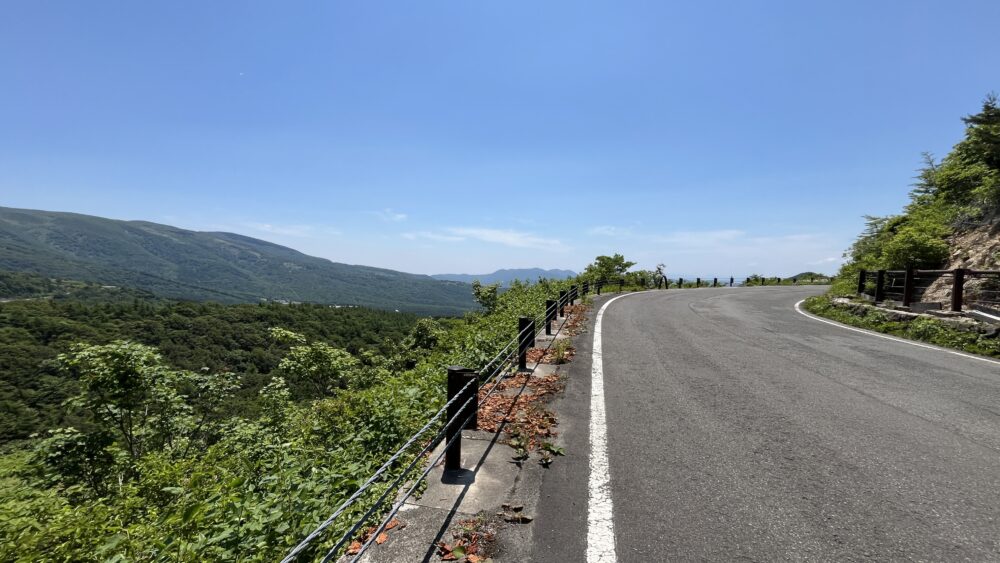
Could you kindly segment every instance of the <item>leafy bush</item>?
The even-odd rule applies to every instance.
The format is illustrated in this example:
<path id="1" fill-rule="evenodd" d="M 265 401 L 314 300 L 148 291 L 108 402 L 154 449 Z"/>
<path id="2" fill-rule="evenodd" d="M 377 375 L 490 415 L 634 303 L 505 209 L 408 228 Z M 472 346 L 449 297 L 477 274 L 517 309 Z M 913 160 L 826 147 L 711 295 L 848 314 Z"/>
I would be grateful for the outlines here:
<path id="1" fill-rule="evenodd" d="M 900 232 L 886 243 L 882 251 L 882 263 L 886 269 L 903 269 L 910 267 L 929 269 L 939 268 L 947 259 L 949 255 L 949 247 L 945 241 L 926 232 L 913 228 L 908 228 Z"/>

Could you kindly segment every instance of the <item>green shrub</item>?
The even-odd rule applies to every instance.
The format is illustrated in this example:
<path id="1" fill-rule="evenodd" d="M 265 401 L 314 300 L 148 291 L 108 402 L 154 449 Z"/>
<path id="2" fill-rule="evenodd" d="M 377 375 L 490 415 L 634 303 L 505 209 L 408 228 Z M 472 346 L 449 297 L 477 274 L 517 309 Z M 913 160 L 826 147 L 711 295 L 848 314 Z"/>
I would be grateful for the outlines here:
<path id="1" fill-rule="evenodd" d="M 818 296 L 807 299 L 803 305 L 806 310 L 820 316 L 850 325 L 910 339 L 922 341 L 944 347 L 957 349 L 972 353 L 996 357 L 1000 357 L 1000 338 L 962 331 L 956 329 L 930 317 L 921 317 L 911 321 L 890 321 L 885 313 L 878 311 L 869 311 L 864 314 L 857 314 L 846 309 L 835 306 L 829 296 Z"/>
<path id="2" fill-rule="evenodd" d="M 912 228 L 907 228 L 899 232 L 886 243 L 882 251 L 882 263 L 885 269 L 904 269 L 908 267 L 927 269 L 935 269 L 941 267 L 949 257 L 949 248 L 947 243 L 940 238 L 926 232 Z"/>

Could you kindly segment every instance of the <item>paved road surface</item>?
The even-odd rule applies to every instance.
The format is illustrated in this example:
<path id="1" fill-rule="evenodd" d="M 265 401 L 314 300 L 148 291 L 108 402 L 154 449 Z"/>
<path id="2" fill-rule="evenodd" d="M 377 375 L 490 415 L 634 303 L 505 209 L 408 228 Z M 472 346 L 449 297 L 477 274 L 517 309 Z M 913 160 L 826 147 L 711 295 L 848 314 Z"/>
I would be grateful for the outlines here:
<path id="1" fill-rule="evenodd" d="M 621 298 L 610 305 L 603 318 L 604 382 L 616 552 L 618 561 L 716 561 L 835 560 L 1000 561 L 1000 366 L 857 333 L 807 318 L 794 311 L 795 302 L 822 290 L 818 288 L 767 287 L 653 292 Z M 586 561 L 591 334 L 581 336 L 566 395 L 558 406 L 569 456 L 559 459 L 546 476 L 534 536 L 533 561 Z"/>

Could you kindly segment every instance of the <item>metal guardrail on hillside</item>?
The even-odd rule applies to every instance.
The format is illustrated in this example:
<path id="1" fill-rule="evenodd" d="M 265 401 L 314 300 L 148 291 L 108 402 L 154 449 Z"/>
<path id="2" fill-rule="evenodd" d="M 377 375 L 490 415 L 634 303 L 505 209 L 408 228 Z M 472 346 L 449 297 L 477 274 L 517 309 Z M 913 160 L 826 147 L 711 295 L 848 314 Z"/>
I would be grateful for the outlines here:
<path id="1" fill-rule="evenodd" d="M 967 269 L 941 270 L 922 270 L 910 268 L 905 270 L 882 270 L 874 271 L 860 270 L 858 277 L 857 294 L 866 296 L 874 302 L 896 301 L 907 307 L 925 301 L 926 293 L 935 287 L 949 292 L 950 311 L 977 310 L 1000 315 L 1000 271 L 983 271 Z"/>
<path id="2" fill-rule="evenodd" d="M 546 335 L 552 335 L 553 324 L 562 318 L 553 336 L 558 336 L 568 322 L 564 307 L 574 304 L 579 297 L 578 285 L 573 285 L 569 290 L 561 291 L 558 300 L 547 300 L 544 313 L 536 318 L 521 317 L 517 334 L 479 372 L 459 366 L 448 367 L 448 392 L 446 404 L 437 411 L 425 425 L 405 442 L 390 458 L 323 522 L 287 554 L 281 562 L 291 563 L 304 553 L 316 549 L 315 545 L 328 529 L 368 492 L 378 484 L 389 479 L 391 471 L 403 464 L 409 450 L 422 443 L 423 447 L 388 484 L 369 509 L 359 518 L 353 521 L 347 531 L 339 536 L 321 559 L 325 562 L 338 557 L 395 492 L 396 498 L 386 514 L 360 547 L 351 556 L 351 561 L 358 561 L 386 528 L 405 502 L 440 461 L 445 457 L 445 470 L 460 470 L 462 441 L 461 430 L 476 428 L 478 407 L 498 390 L 500 383 L 507 377 L 527 370 L 527 352 L 535 343 L 539 326 L 544 324 Z M 411 477 L 425 459 L 444 440 L 444 447 L 415 478 Z M 587 294 L 590 288 L 589 282 L 583 282 L 583 295 Z M 480 389 L 489 387 L 487 391 L 480 397 Z M 550 350 L 554 337 L 544 350 Z M 441 428 L 433 432 L 438 423 Z"/>

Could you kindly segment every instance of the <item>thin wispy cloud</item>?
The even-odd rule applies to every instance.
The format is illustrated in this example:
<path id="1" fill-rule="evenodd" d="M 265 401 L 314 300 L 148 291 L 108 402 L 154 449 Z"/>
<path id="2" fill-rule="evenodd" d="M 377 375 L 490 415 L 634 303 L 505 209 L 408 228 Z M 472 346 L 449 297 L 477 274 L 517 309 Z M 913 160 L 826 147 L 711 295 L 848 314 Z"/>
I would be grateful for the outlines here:
<path id="1" fill-rule="evenodd" d="M 600 226 L 594 227 L 587 231 L 590 235 L 610 237 L 627 237 L 632 235 L 633 233 L 632 229 L 627 227 L 619 227 L 608 225 L 604 225 Z"/>
<path id="2" fill-rule="evenodd" d="M 300 225 L 278 225 L 267 223 L 248 223 L 244 226 L 256 231 L 285 236 L 302 237 L 306 237 L 311 236 L 311 230 L 308 226 Z"/>
<path id="3" fill-rule="evenodd" d="M 444 242 L 477 241 L 513 248 L 524 248 L 553 251 L 565 251 L 569 248 L 559 239 L 543 237 L 533 233 L 506 229 L 499 229 L 472 227 L 457 227 L 446 229 L 442 231 L 418 231 L 402 233 L 402 237 L 409 240 L 426 240 Z"/>
<path id="4" fill-rule="evenodd" d="M 559 239 L 546 238 L 530 233 L 511 230 L 483 228 L 451 228 L 447 231 L 454 235 L 485 242 L 518 248 L 530 248 L 542 250 L 566 250 L 565 246 Z"/>
<path id="5" fill-rule="evenodd" d="M 727 229 L 725 230 L 687 231 L 681 231 L 660 235 L 651 235 L 647 238 L 652 242 L 680 247 L 701 248 L 715 246 L 720 244 L 733 243 L 747 238 L 747 232 L 740 230 Z"/>
<path id="6" fill-rule="evenodd" d="M 404 238 L 410 240 L 416 240 L 421 239 L 442 242 L 457 242 L 465 240 L 465 238 L 461 236 L 450 235 L 426 231 L 421 231 L 417 232 L 408 232 L 401 235 Z"/>
<path id="7" fill-rule="evenodd" d="M 241 224 L 243 227 L 263 233 L 289 237 L 308 238 L 325 235 L 330 236 L 341 235 L 340 231 L 326 226 L 308 225 L 285 225 L 269 223 L 251 222 Z"/>
<path id="8" fill-rule="evenodd" d="M 400 222 L 404 221 L 408 218 L 408 214 L 397 212 L 390 208 L 386 208 L 382 210 L 374 213 L 384 221 L 389 222 Z"/>
<path id="9" fill-rule="evenodd" d="M 844 257 L 833 256 L 814 261 L 808 262 L 808 264 L 813 265 L 823 265 L 838 264 L 844 262 Z"/>

